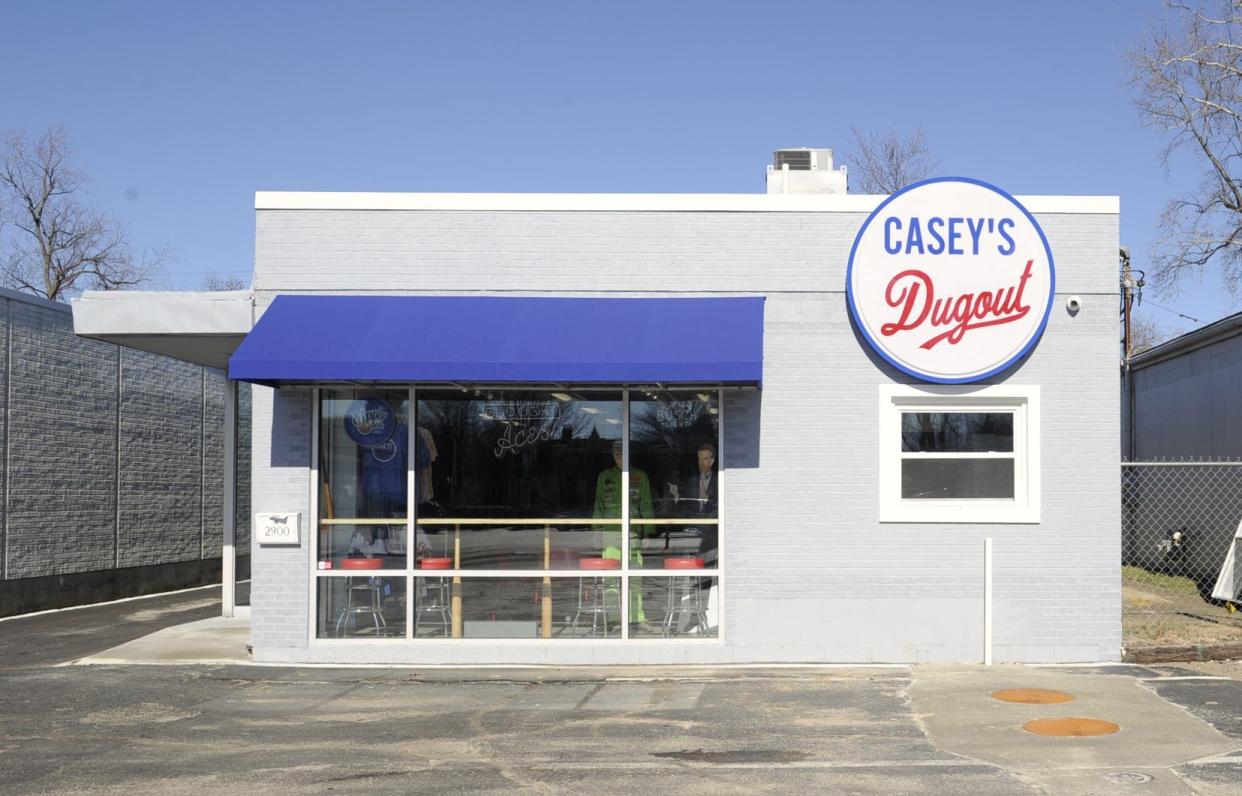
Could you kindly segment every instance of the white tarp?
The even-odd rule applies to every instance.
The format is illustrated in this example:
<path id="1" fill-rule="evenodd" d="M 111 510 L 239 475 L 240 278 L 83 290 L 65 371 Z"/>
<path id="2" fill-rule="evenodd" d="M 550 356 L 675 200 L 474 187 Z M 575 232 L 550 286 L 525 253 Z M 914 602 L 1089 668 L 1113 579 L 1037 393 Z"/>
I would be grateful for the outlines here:
<path id="1" fill-rule="evenodd" d="M 1242 543 L 1242 524 L 1241 522 L 1229 547 L 1219 575 L 1212 591 L 1212 598 L 1228 601 L 1236 601 L 1242 598 L 1242 566 L 1239 566 L 1239 548 Z"/>

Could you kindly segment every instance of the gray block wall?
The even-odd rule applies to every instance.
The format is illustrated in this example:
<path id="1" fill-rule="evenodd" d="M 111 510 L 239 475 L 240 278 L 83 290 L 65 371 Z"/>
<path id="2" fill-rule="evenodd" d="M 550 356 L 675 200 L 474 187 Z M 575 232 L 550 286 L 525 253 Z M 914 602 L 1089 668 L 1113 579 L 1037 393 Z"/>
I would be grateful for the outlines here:
<path id="1" fill-rule="evenodd" d="M 0 455 L 0 615 L 144 592 L 144 585 L 182 585 L 211 568 L 184 565 L 219 559 L 222 531 L 223 373 L 179 361 L 74 336 L 69 306 L 0 290 Z M 249 469 L 239 479 L 238 533 L 244 554 L 249 544 Z M 242 420 L 249 422 L 249 389 L 241 390 Z M 242 460 L 249 465 L 249 435 L 242 435 Z M 172 577 L 159 568 L 181 566 Z"/>
<path id="2" fill-rule="evenodd" d="M 258 211 L 255 284 L 260 312 L 278 292 L 544 295 L 766 295 L 763 390 L 728 393 L 724 411 L 722 568 L 724 575 L 724 639 L 706 643 L 420 643 L 372 645 L 309 639 L 308 549 L 253 547 L 255 582 L 252 639 L 257 660 L 566 663 L 977 661 L 983 657 L 983 548 L 989 536 L 995 544 L 995 658 L 999 661 L 1099 661 L 1119 658 L 1121 641 L 1118 384 L 1115 307 L 1118 218 L 1115 214 L 1037 213 L 1056 257 L 1058 294 L 1043 340 L 1023 362 L 985 383 L 1038 384 L 1041 388 L 1042 515 L 1040 524 L 879 523 L 878 518 L 877 422 L 880 385 L 914 382 L 874 356 L 852 327 L 843 291 L 849 247 L 866 214 L 839 212 Z M 310 510 L 309 406 L 305 392 L 260 390 L 254 399 L 254 511 Z M 1067 295 L 1081 295 L 1084 309 L 1071 318 L 1063 307 Z"/>

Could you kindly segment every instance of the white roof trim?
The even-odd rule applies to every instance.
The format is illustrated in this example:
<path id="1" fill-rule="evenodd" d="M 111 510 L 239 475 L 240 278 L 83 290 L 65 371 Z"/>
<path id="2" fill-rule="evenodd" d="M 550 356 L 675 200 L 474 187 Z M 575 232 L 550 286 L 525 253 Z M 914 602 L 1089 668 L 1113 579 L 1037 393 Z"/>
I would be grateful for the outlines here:
<path id="1" fill-rule="evenodd" d="M 887 197 L 880 195 L 846 194 L 568 194 L 542 193 L 417 193 L 260 191 L 255 194 L 255 210 L 391 210 L 414 211 L 612 211 L 635 212 L 819 212 L 868 213 Z M 1119 196 L 1018 196 L 1017 200 L 1033 213 L 1100 214 L 1120 214 Z"/>

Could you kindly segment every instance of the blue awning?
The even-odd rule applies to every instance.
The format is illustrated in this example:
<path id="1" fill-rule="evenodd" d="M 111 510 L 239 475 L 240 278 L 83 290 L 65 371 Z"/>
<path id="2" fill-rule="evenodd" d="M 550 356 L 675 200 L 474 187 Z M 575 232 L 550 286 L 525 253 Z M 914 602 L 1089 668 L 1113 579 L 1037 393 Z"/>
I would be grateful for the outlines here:
<path id="1" fill-rule="evenodd" d="M 611 298 L 283 295 L 276 298 L 228 362 L 230 379 L 265 384 L 344 381 L 498 383 L 711 383 L 760 384 L 762 374 L 763 297 L 696 298 Z"/>

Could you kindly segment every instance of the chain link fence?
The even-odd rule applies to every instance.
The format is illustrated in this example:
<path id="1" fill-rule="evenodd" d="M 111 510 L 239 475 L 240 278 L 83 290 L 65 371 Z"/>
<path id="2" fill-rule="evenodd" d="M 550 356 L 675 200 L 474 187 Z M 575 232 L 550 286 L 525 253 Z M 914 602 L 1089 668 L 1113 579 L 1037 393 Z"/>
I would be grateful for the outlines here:
<path id="1" fill-rule="evenodd" d="M 1242 461 L 1192 462 L 1159 461 L 1122 463 L 1122 507 L 1123 631 L 1126 650 L 1159 646 L 1198 646 L 1242 643 L 1242 603 L 1237 592 L 1242 583 L 1242 559 L 1241 542 L 1234 540 L 1242 518 Z"/>

